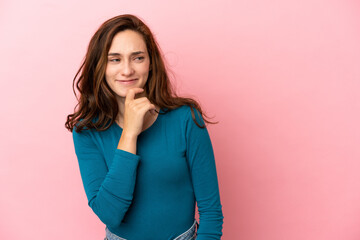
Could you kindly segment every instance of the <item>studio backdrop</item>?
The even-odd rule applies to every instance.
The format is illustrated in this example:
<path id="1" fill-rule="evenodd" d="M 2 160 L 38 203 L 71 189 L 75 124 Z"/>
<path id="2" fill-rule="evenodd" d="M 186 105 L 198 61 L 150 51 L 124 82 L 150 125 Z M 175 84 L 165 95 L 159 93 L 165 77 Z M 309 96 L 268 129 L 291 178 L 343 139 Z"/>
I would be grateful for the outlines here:
<path id="1" fill-rule="evenodd" d="M 27 239 L 78 239 L 97 240 L 105 238 L 105 226 L 89 208 L 82 184 L 71 133 L 64 128 L 66 116 L 72 112 L 76 102 L 72 89 L 72 81 L 84 57 L 89 40 L 101 23 L 114 16 L 126 13 L 137 15 L 149 25 L 161 47 L 175 88 L 179 95 L 197 98 L 210 118 L 220 123 L 208 127 L 215 155 L 224 219 L 223 240 L 360 240 L 360 43 L 360 3 L 354 0 L 266 0 L 138 1 L 107 0 L 103 1 L 0 0 L 0 78 L 1 84 L 0 105 L 0 164 L 0 239 L 14 240 Z"/>

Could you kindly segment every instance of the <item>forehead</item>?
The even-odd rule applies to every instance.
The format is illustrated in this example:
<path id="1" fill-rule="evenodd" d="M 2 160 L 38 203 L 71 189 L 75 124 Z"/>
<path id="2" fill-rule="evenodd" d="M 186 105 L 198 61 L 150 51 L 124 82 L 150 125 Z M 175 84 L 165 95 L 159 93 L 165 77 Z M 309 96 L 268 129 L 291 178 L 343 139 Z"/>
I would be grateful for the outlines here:
<path id="1" fill-rule="evenodd" d="M 109 50 L 109 53 L 129 54 L 133 52 L 140 51 L 147 52 L 146 44 L 141 34 L 132 30 L 123 30 L 125 31 L 118 32 L 114 37 L 112 41 L 111 46 Z"/>

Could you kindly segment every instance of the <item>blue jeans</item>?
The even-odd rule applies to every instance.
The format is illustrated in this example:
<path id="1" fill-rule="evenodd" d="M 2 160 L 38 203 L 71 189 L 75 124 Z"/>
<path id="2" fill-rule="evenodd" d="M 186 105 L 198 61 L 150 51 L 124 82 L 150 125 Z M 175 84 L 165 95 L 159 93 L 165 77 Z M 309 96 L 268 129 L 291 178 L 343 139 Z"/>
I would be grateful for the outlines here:
<path id="1" fill-rule="evenodd" d="M 199 224 L 198 224 L 196 220 L 195 220 L 192 226 L 186 231 L 175 238 L 174 240 L 195 240 L 196 238 L 196 229 L 197 229 Z M 106 233 L 106 236 L 104 240 L 127 240 L 114 234 L 106 227 L 105 229 Z"/>

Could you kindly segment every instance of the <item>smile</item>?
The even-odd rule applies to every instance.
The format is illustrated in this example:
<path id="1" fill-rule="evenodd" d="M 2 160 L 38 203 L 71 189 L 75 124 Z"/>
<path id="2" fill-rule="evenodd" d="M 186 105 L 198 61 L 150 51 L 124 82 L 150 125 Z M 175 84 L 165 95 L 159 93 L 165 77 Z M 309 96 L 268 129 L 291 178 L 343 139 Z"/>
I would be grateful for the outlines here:
<path id="1" fill-rule="evenodd" d="M 116 82 L 117 82 L 124 85 L 131 85 L 137 82 L 138 79 L 133 79 L 129 80 L 116 80 Z"/>

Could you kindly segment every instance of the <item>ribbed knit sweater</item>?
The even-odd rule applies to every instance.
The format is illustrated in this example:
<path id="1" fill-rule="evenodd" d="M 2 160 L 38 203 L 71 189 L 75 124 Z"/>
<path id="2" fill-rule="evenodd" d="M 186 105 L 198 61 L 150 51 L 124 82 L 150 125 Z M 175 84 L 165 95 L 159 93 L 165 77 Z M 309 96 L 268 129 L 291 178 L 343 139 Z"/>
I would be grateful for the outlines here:
<path id="1" fill-rule="evenodd" d="M 210 138 L 207 129 L 198 127 L 192 119 L 190 107 L 183 106 L 166 113 L 161 111 L 156 120 L 151 126 L 139 134 L 137 141 L 137 152 L 135 154 L 116 148 L 122 133 L 122 128 L 114 122 L 106 131 L 97 131 L 93 129 L 85 129 L 79 133 L 73 131 L 73 139 L 83 184 L 89 205 L 93 211 L 112 233 L 129 240 L 171 240 L 191 227 L 194 221 L 196 202 L 199 210 L 199 225 L 197 240 L 210 240 L 220 239 L 222 232 L 223 216 L 219 193 L 217 174 L 213 150 Z M 195 117 L 200 124 L 205 123 L 199 113 L 195 110 Z"/>

